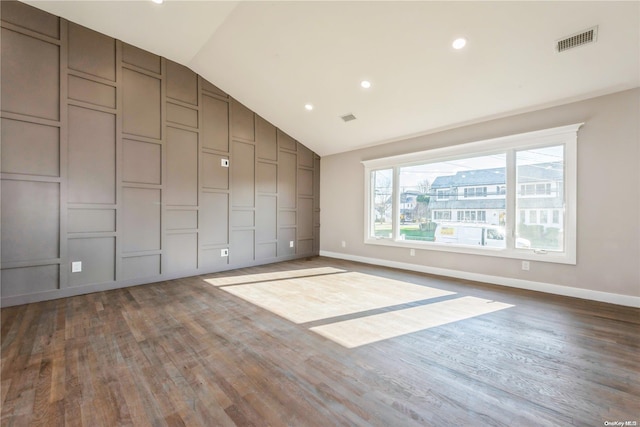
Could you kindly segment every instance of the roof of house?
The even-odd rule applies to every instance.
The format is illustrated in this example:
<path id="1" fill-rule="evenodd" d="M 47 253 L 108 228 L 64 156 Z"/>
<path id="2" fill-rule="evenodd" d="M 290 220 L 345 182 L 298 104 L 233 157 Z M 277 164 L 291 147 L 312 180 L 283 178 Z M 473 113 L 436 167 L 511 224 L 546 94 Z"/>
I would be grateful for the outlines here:
<path id="1" fill-rule="evenodd" d="M 432 189 L 438 189 L 456 187 L 464 187 L 486 185 L 500 185 L 505 184 L 505 168 L 490 168 L 488 169 L 481 169 L 460 171 L 453 175 L 439 176 L 434 180 L 431 186 Z M 518 183 L 562 180 L 563 176 L 563 166 L 562 162 L 546 162 L 537 164 L 523 165 L 518 167 Z"/>

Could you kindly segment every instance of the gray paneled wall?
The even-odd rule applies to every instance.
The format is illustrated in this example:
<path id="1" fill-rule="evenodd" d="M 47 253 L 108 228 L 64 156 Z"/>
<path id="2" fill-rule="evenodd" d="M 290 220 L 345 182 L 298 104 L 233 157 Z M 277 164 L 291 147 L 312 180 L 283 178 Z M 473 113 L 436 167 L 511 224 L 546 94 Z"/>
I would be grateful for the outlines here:
<path id="1" fill-rule="evenodd" d="M 40 300 L 317 254 L 319 249 L 319 157 L 188 68 L 16 1 L 2 1 L 1 216 L 2 306 Z M 72 272 L 73 262 L 82 262 L 82 271 Z"/>

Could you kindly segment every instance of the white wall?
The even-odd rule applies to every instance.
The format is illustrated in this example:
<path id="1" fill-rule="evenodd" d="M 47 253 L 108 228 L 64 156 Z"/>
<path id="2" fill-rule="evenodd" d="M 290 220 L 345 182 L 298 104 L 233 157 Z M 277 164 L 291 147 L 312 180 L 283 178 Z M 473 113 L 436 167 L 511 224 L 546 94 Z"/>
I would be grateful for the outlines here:
<path id="1" fill-rule="evenodd" d="M 569 288 L 547 287 L 551 291 L 607 301 L 626 303 L 624 298 L 598 298 L 595 291 L 631 297 L 634 306 L 640 299 L 640 214 L 640 88 L 601 97 L 462 127 L 442 132 L 321 158 L 321 253 L 353 259 L 379 259 L 394 263 L 411 263 L 419 271 L 443 269 L 461 273 L 457 277 L 495 277 L 494 282 L 526 288 L 526 283 L 558 285 Z M 364 175 L 361 161 L 365 160 L 498 137 L 570 124 L 585 121 L 578 135 L 578 195 L 577 266 L 532 261 L 530 271 L 522 271 L 520 260 L 417 249 L 415 257 L 410 257 L 408 249 L 364 244 Z M 346 247 L 341 247 L 341 241 L 346 241 Z"/>

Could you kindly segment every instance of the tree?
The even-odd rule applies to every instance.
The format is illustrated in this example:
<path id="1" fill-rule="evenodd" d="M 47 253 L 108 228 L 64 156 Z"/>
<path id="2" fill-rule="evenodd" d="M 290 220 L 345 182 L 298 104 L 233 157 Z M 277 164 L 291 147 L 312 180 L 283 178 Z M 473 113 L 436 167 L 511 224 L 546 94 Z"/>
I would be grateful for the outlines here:
<path id="1" fill-rule="evenodd" d="M 420 182 L 419 182 L 417 186 L 420 193 L 417 197 L 414 217 L 417 218 L 421 222 L 426 222 L 430 217 L 429 203 L 430 199 L 429 193 L 430 189 L 430 182 L 426 179 Z"/>

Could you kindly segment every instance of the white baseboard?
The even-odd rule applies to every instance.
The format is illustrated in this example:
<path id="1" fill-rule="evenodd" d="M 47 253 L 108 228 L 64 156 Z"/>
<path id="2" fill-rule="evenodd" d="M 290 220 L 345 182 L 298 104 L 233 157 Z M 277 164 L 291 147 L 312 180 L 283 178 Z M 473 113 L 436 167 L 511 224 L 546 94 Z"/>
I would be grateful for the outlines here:
<path id="1" fill-rule="evenodd" d="M 321 250 L 320 256 L 359 262 L 425 273 L 493 284 L 510 287 L 584 299 L 632 307 L 640 307 L 640 297 L 584 289 L 548 283 L 468 272 L 393 261 L 381 259 Z"/>

